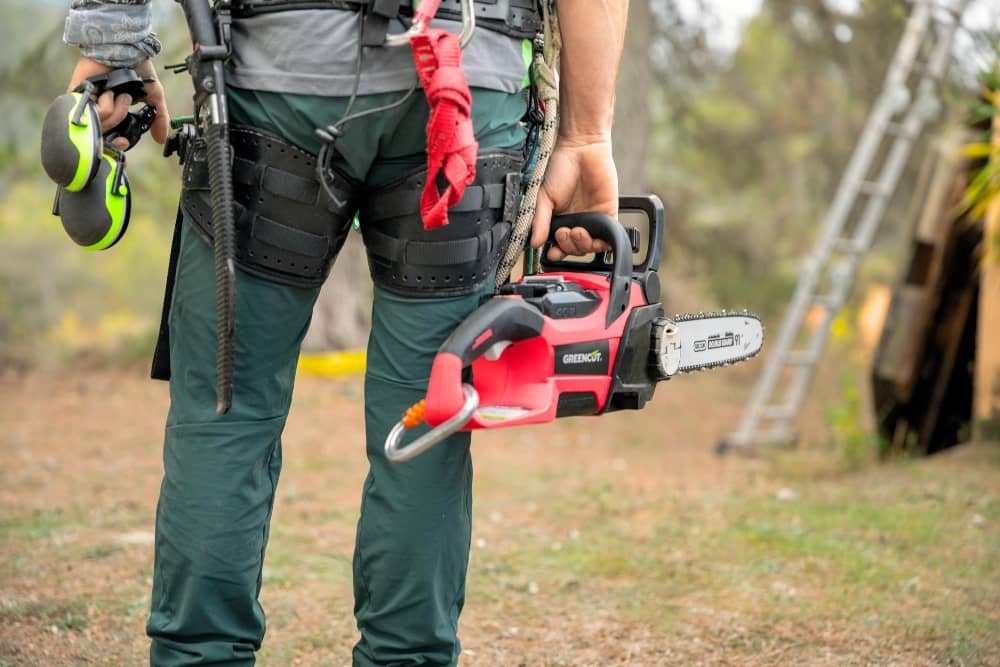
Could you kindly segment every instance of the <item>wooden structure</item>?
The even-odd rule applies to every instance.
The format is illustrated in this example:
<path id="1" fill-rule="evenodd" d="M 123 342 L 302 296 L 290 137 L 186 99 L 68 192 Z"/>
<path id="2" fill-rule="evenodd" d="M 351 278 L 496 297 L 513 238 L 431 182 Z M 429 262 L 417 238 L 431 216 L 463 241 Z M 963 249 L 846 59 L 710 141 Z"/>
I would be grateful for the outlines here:
<path id="1" fill-rule="evenodd" d="M 884 451 L 932 453 L 968 439 L 972 413 L 973 379 L 972 367 L 976 354 L 976 329 L 979 288 L 979 263 L 976 259 L 982 236 L 982 226 L 956 215 L 967 183 L 968 166 L 961 157 L 961 147 L 973 140 L 966 131 L 956 130 L 939 137 L 924 161 L 911 208 L 913 223 L 910 251 L 895 289 L 872 369 L 874 404 Z"/>

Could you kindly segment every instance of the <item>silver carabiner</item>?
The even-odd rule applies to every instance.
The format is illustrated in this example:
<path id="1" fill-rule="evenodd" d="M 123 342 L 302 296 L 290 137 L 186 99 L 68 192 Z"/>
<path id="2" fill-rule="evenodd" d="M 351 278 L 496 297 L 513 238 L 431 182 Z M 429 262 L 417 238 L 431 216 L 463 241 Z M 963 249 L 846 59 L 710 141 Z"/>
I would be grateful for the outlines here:
<path id="1" fill-rule="evenodd" d="M 472 38 L 476 27 L 474 0 L 461 0 L 462 20 L 462 29 L 460 35 L 460 46 L 464 49 Z M 409 44 L 411 38 L 423 32 L 428 26 L 424 22 L 415 20 L 409 29 L 402 33 L 386 35 L 384 46 L 401 46 Z"/>
<path id="2" fill-rule="evenodd" d="M 397 422 L 387 437 L 384 448 L 387 459 L 394 463 L 400 463 L 412 459 L 458 431 L 467 424 L 479 406 L 479 395 L 475 388 L 468 384 L 463 384 L 463 390 L 465 401 L 461 409 L 451 418 L 435 427 L 405 447 L 400 447 L 402 437 L 408 429 L 402 421 Z"/>

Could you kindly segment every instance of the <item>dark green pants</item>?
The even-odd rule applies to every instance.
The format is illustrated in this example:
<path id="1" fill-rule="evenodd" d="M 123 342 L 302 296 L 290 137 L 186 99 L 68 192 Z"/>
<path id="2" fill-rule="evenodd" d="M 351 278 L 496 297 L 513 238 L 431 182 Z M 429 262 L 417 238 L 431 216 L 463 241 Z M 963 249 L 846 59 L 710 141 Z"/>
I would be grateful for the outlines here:
<path id="1" fill-rule="evenodd" d="M 170 317 L 172 378 L 164 447 L 164 475 L 157 511 L 152 609 L 147 628 L 153 665 L 251 665 L 265 633 L 264 613 L 258 601 L 270 517 L 281 464 L 281 436 L 290 404 L 298 355 L 319 290 L 287 287 L 238 272 L 234 404 L 225 417 L 215 415 L 215 310 L 212 250 L 185 224 Z M 455 631 L 463 603 L 471 527 L 471 464 L 468 434 L 458 434 L 410 463 L 395 465 L 386 461 L 382 449 L 387 432 L 403 410 L 423 396 L 434 353 L 453 328 L 478 305 L 478 295 L 452 298 L 404 298 L 376 287 L 365 386 L 366 439 L 370 471 L 364 484 L 354 557 L 354 608 L 361 637 L 353 652 L 354 665 L 455 665 L 460 649 Z M 407 105 L 351 123 L 338 146 L 338 168 L 374 186 L 423 167 L 427 109 L 422 95 L 416 93 Z M 346 100 L 233 91 L 231 100 L 233 121 L 274 132 L 312 152 L 319 150 L 312 130 L 338 120 Z M 473 119 L 481 148 L 518 148 L 525 139 L 518 122 L 525 108 L 524 96 L 474 90 Z M 356 110 L 378 106 L 399 96 L 392 94 L 360 97 Z"/>

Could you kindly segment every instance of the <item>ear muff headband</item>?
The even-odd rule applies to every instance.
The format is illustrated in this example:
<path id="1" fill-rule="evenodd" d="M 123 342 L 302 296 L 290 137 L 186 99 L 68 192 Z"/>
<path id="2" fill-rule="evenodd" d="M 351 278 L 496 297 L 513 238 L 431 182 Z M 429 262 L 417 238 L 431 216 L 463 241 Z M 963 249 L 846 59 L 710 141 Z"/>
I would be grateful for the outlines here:
<path id="1" fill-rule="evenodd" d="M 87 94 L 75 92 L 71 95 L 77 99 L 77 105 L 69 124 L 69 137 L 80 156 L 78 168 L 73 180 L 66 188 L 71 191 L 83 189 L 97 173 L 97 163 L 102 151 L 103 144 L 100 121 L 96 107 Z"/>

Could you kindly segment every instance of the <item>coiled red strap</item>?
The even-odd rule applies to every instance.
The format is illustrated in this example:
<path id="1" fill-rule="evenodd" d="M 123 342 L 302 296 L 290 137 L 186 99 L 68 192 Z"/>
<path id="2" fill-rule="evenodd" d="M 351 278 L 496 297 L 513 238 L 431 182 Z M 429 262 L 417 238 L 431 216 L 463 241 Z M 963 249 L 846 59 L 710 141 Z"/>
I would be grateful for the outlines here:
<path id="1" fill-rule="evenodd" d="M 410 39 L 418 76 L 425 93 L 430 110 L 426 131 L 427 138 L 428 174 L 421 199 L 421 215 L 425 229 L 433 229 L 448 224 L 447 210 L 461 199 L 467 186 L 474 181 L 478 147 L 471 118 L 471 92 L 464 72 L 461 67 L 462 54 L 459 36 L 444 30 L 427 28 Z M 423 21 L 426 26 L 438 9 L 441 0 L 423 0 L 414 15 L 414 21 Z M 443 194 L 438 191 L 437 178 L 442 172 L 447 183 Z"/>

